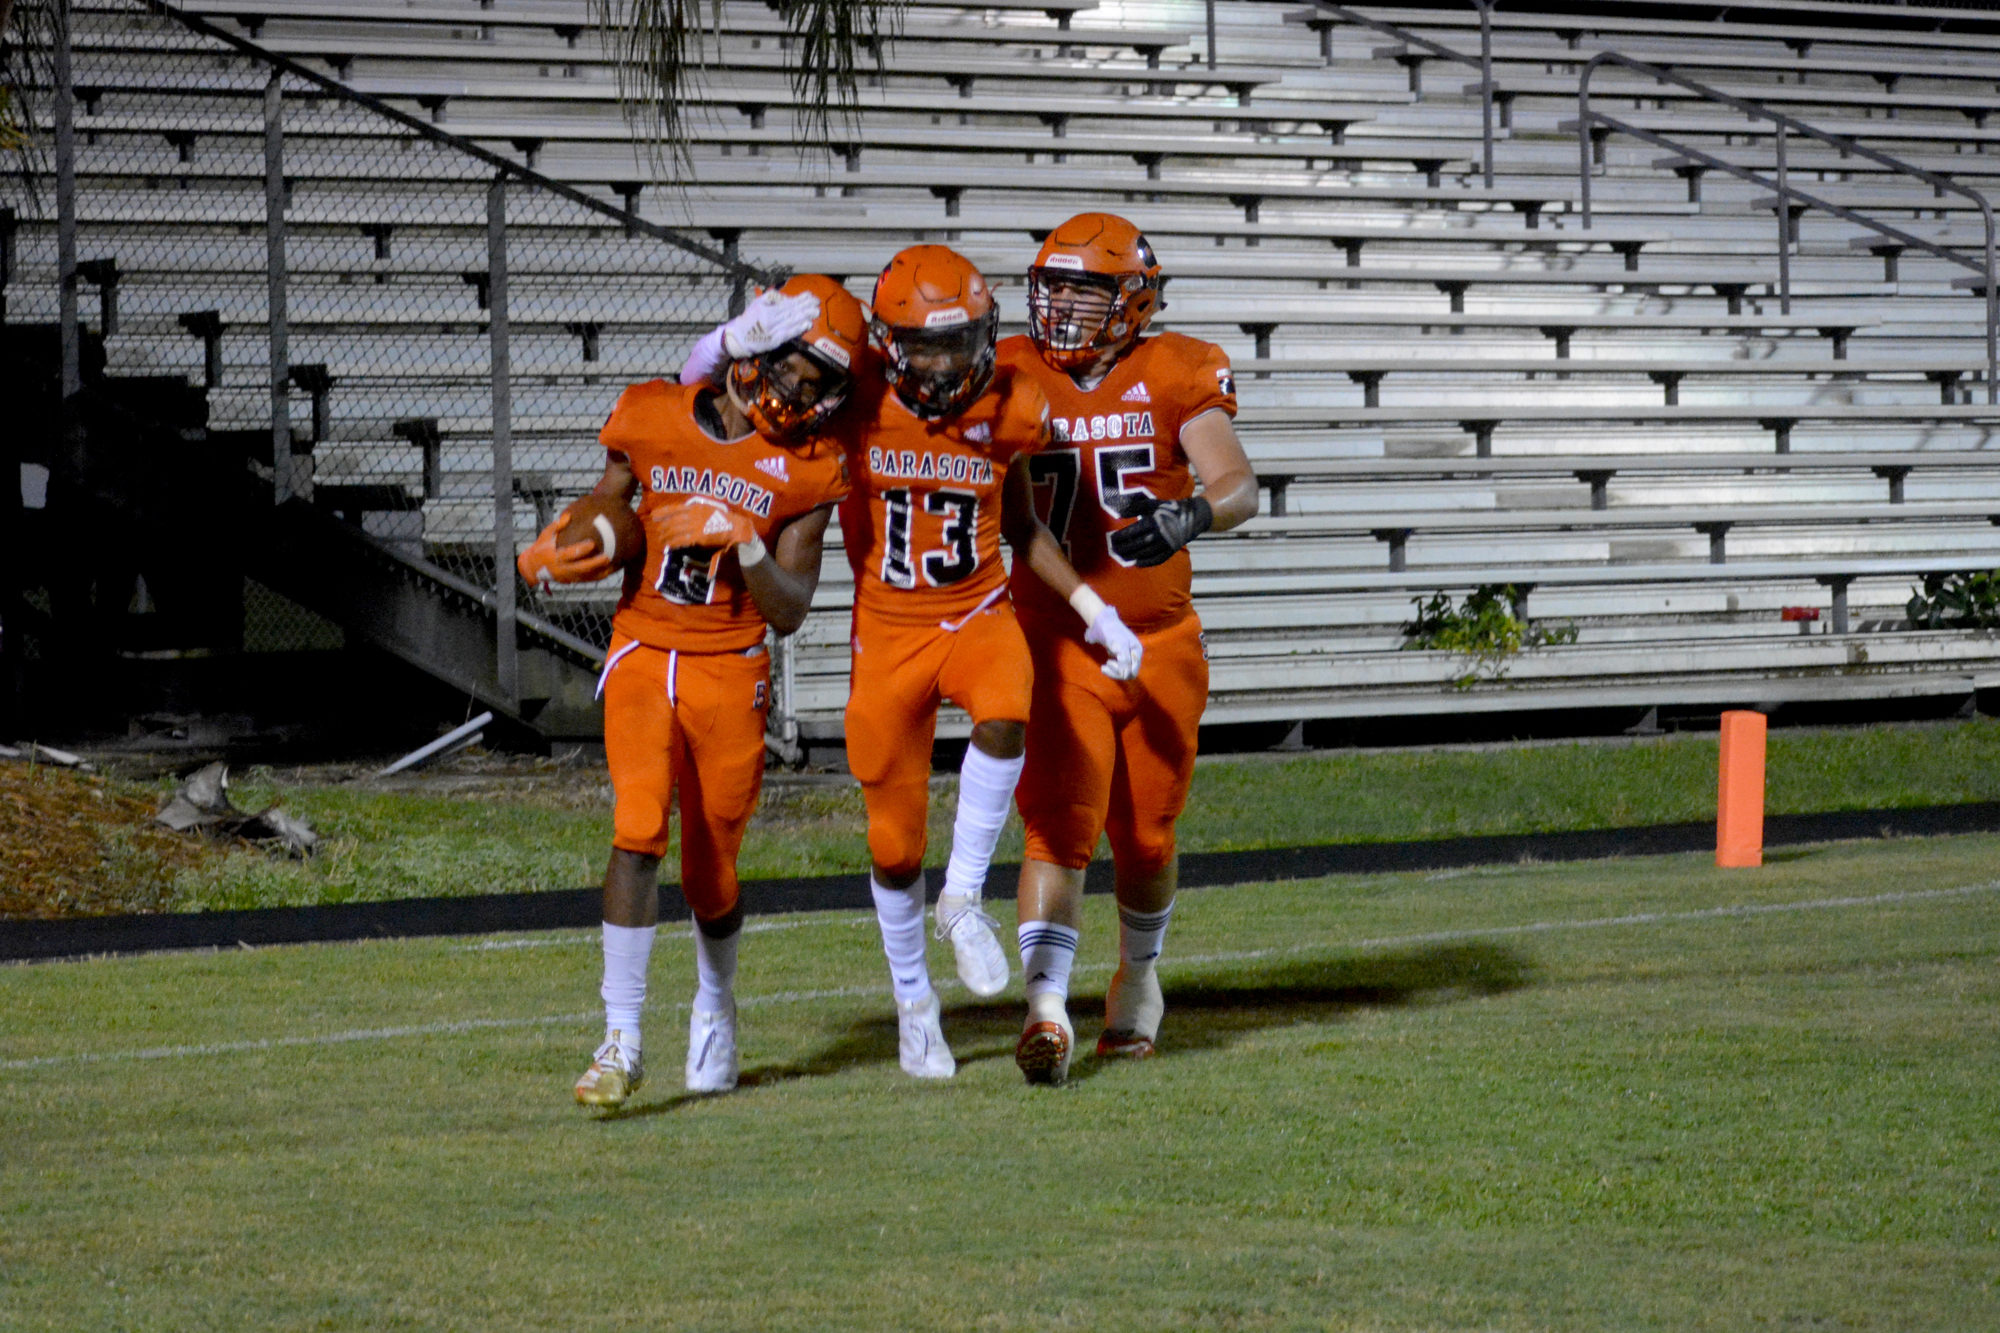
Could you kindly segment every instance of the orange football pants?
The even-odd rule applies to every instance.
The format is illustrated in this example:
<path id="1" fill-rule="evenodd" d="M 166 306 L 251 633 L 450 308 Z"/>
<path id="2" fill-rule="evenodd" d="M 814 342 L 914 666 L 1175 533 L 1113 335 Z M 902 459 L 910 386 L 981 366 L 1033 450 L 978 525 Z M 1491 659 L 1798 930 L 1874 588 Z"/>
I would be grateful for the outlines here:
<path id="1" fill-rule="evenodd" d="M 1016 795 L 1025 830 L 1025 854 L 1030 858 L 1074 870 L 1087 866 L 1102 834 L 1107 834 L 1120 876 L 1150 876 L 1164 869 L 1175 857 L 1175 822 L 1185 806 L 1197 749 L 1197 735 L 1208 692 L 1208 663 L 1199 620 L 1191 614 L 1167 629 L 1139 635 L 1145 647 L 1141 671 L 1134 681 L 1112 681 L 1098 669 L 1103 654 L 1066 635 L 1037 635 L 1030 641 L 1035 673 L 1025 764 Z"/>
<path id="2" fill-rule="evenodd" d="M 887 623 L 855 614 L 850 695 L 845 717 L 849 769 L 863 786 L 868 814 L 868 843 L 874 863 L 898 879 L 920 870 L 927 841 L 927 817 L 931 755 L 939 705 L 949 699 L 978 722 L 1028 719 L 1033 667 L 1011 603 L 1003 599 L 966 619 L 957 630 Z"/>
<path id="3" fill-rule="evenodd" d="M 606 752 L 615 795 L 613 847 L 653 857 L 663 857 L 670 843 L 670 811 L 678 795 L 681 819 L 681 888 L 696 918 L 714 920 L 734 908 L 738 900 L 737 855 L 760 792 L 764 768 L 765 717 L 769 701 L 768 657 L 761 643 L 750 652 L 692 653 L 657 649 L 630 639 L 614 639 L 602 681 Z"/>

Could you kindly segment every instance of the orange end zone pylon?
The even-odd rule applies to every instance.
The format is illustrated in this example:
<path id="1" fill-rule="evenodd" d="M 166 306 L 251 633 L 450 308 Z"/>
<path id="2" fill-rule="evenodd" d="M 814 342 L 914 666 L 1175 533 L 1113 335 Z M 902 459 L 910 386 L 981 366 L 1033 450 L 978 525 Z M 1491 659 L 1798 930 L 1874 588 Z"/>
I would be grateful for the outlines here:
<path id="1" fill-rule="evenodd" d="M 1721 735 L 1716 864 L 1721 867 L 1754 867 L 1762 865 L 1767 723 L 1761 712 L 1733 710 L 1721 714 Z"/>

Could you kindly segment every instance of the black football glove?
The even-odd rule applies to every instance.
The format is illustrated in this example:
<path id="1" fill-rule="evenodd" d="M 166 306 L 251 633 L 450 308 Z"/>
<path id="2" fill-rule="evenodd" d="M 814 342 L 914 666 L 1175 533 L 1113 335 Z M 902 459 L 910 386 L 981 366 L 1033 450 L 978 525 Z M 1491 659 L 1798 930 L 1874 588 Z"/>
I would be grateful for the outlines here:
<path id="1" fill-rule="evenodd" d="M 1139 501 L 1144 507 L 1137 522 L 1112 533 L 1110 540 L 1113 551 L 1121 558 L 1143 567 L 1158 566 L 1213 525 L 1212 508 L 1204 497 L 1165 502 L 1148 497 Z"/>

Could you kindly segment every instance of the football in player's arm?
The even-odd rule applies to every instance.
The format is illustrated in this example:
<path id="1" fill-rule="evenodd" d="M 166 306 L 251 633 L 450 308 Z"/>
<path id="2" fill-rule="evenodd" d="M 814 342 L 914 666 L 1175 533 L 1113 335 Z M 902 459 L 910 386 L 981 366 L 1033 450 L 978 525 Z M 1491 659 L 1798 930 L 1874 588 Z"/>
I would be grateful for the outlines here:
<path id="1" fill-rule="evenodd" d="M 1040 385 L 1051 403 L 1053 440 L 1029 462 L 1036 499 L 1076 571 L 1118 606 L 1144 645 L 1146 672 L 1136 680 L 1107 679 L 1063 608 L 1037 580 L 1014 575 L 1015 598 L 1034 663 L 1034 690 L 1018 804 L 1025 824 L 1026 853 L 1018 891 L 1019 942 L 1029 1006 L 1016 1060 L 1030 1083 L 1062 1083 L 1075 1041 L 1065 1002 L 1077 944 L 1084 871 L 1102 834 L 1112 845 L 1120 926 L 1120 962 L 1107 996 L 1100 1057 L 1150 1055 L 1165 1007 L 1156 972 L 1177 885 L 1174 824 L 1185 804 L 1208 687 L 1207 647 L 1192 606 L 1189 543 L 1207 531 L 1233 528 L 1257 513 L 1258 484 L 1233 428 L 1235 385 L 1227 356 L 1212 344 L 1170 333 L 1146 336 L 1146 325 L 1160 307 L 1160 266 L 1144 236 L 1124 218 L 1094 213 L 1074 217 L 1050 233 L 1029 272 L 1029 335 L 1003 341 L 1000 361 Z"/>
<path id="2" fill-rule="evenodd" d="M 881 381 L 859 386 L 837 429 L 847 446 L 854 490 L 840 511 L 842 536 L 856 578 L 850 698 L 845 717 L 849 767 L 865 789 L 874 896 L 897 1005 L 901 1066 L 915 1077 L 946 1078 L 956 1071 L 925 962 L 923 863 L 931 754 L 939 705 L 948 699 L 969 713 L 974 726 L 961 771 L 952 847 L 935 914 L 936 933 L 953 944 L 961 979 L 978 995 L 994 995 L 1007 983 L 1008 961 L 980 904 L 985 877 L 1020 774 L 1032 688 L 1032 666 L 1011 601 L 998 543 L 1004 538 L 1015 550 L 1016 582 L 1028 578 L 1058 603 L 1094 654 L 1093 667 L 1126 679 L 1137 673 L 1143 649 L 1112 607 L 1077 576 L 1053 535 L 1035 516 L 1025 463 L 1048 441 L 1050 407 L 1038 387 L 996 359 L 997 309 L 978 269 L 945 246 L 916 246 L 895 255 L 875 287 L 870 336 L 885 372 Z"/>
<path id="3" fill-rule="evenodd" d="M 787 634 L 803 622 L 816 587 L 829 515 L 849 491 L 844 454 L 822 435 L 867 359 L 865 316 L 858 302 L 830 279 L 807 274 L 762 297 L 699 349 L 680 385 L 656 380 L 628 387 L 601 433 L 607 464 L 592 494 L 638 501 L 647 542 L 642 563 L 628 566 L 599 692 L 604 704 L 606 750 L 615 796 L 613 845 L 604 881 L 603 978 L 606 1036 L 574 1091 L 580 1104 L 603 1107 L 621 1105 L 644 1079 L 640 1019 L 658 916 L 657 869 L 669 843 L 670 814 L 677 797 L 681 824 L 681 887 L 695 920 L 697 977 L 684 1075 L 690 1092 L 733 1089 L 738 1075 L 734 978 L 742 920 L 735 861 L 761 786 L 769 689 L 765 626 Z M 532 582 L 577 582 L 605 577 L 612 566 L 587 543 L 558 547 L 561 516 L 520 557 L 521 574 Z"/>

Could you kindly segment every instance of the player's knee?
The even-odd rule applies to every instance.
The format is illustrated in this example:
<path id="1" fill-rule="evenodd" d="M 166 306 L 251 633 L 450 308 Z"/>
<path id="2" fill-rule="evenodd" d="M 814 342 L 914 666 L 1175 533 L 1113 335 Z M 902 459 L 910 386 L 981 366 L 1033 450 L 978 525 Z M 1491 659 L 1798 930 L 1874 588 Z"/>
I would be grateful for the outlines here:
<path id="1" fill-rule="evenodd" d="M 877 869 L 905 884 L 920 871 L 927 842 L 928 779 L 884 784 L 865 788 L 868 811 L 867 839 L 872 861 Z"/>
<path id="2" fill-rule="evenodd" d="M 971 733 L 971 744 L 993 758 L 1009 760 L 1022 756 L 1025 750 L 1026 726 L 1022 721 L 1010 719 L 990 719 L 975 724 Z"/>
<path id="3" fill-rule="evenodd" d="M 922 869 L 922 860 L 925 849 L 925 839 L 920 836 L 914 838 L 900 832 L 881 832 L 871 829 L 868 839 L 871 857 L 879 877 L 892 886 L 904 885 L 915 879 Z"/>
<path id="4" fill-rule="evenodd" d="M 723 939 L 741 931 L 744 921 L 744 913 L 740 899 L 720 915 L 709 917 L 695 913 L 695 926 L 706 938 Z"/>
<path id="5" fill-rule="evenodd" d="M 728 924 L 733 921 L 740 926 L 742 913 L 737 879 L 733 873 L 725 875 L 714 874 L 685 878 L 682 887 L 692 915 L 704 934 L 716 937 L 732 933 Z"/>
<path id="6" fill-rule="evenodd" d="M 1114 859 L 1120 879 L 1153 877 L 1164 871 L 1173 863 L 1177 850 L 1176 838 L 1172 825 L 1162 828 L 1140 829 L 1114 831 L 1110 838 Z"/>
<path id="7" fill-rule="evenodd" d="M 615 803 L 613 848 L 657 859 L 665 854 L 670 840 L 670 814 L 662 803 L 621 798 Z"/>
<path id="8" fill-rule="evenodd" d="M 1024 854 L 1028 859 L 1073 870 L 1087 868 L 1097 840 L 1096 832 L 1087 819 L 1065 819 L 1059 816 L 1033 816 L 1024 808 Z"/>

